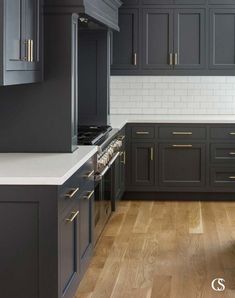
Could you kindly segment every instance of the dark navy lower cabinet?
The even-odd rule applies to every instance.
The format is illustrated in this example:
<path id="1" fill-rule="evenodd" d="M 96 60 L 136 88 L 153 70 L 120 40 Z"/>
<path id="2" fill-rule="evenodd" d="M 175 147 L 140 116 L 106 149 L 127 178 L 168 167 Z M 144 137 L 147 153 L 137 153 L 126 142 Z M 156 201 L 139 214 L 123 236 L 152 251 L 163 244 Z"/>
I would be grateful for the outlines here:
<path id="1" fill-rule="evenodd" d="M 206 148 L 205 144 L 197 144 L 178 143 L 174 143 L 160 144 L 159 149 L 159 186 L 176 187 L 178 186 L 183 187 L 205 187 L 206 169 L 205 163 L 206 161 Z"/>
<path id="2" fill-rule="evenodd" d="M 127 180 L 126 184 L 127 198 L 130 193 L 182 193 L 223 193 L 228 193 L 235 192 L 235 124 L 194 124 L 190 123 L 186 124 L 173 123 L 169 124 L 165 123 L 162 124 L 132 123 L 127 125 L 127 139 L 126 174 Z"/>
<path id="3" fill-rule="evenodd" d="M 0 233 L 1 237 L 0 250 L 0 279 L 1 297 L 8 298 L 73 298 L 89 263 L 93 249 L 92 235 L 93 229 L 94 176 L 90 170 L 94 171 L 95 159 L 91 158 L 88 162 L 61 186 L 16 186 L 12 185 L 6 186 L 0 186 Z"/>

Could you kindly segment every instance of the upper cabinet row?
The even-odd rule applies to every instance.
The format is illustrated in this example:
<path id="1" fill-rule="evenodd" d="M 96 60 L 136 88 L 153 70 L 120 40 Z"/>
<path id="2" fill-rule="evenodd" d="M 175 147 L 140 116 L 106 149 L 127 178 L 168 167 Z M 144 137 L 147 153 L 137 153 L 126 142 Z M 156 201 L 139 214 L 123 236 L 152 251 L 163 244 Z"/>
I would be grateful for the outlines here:
<path id="1" fill-rule="evenodd" d="M 42 0 L 5 0 L 0 2 L 0 20 L 1 24 L 0 28 L 0 85 L 9 85 L 29 83 L 37 82 L 42 80 L 42 38 L 43 34 L 42 29 L 43 25 L 42 16 L 43 16 L 42 9 Z"/>
<path id="2" fill-rule="evenodd" d="M 234 5 L 204 5 L 205 0 L 186 0 L 188 5 L 156 5 L 162 3 L 173 4 L 186 2 L 182 0 L 142 0 L 142 5 L 137 5 L 139 0 L 127 0 L 120 11 L 119 16 L 120 33 L 114 33 L 113 40 L 113 57 L 112 74 L 121 75 L 129 74 L 182 75 L 235 75 L 235 4 L 235 0 L 209 0 L 209 4 L 233 3 Z"/>

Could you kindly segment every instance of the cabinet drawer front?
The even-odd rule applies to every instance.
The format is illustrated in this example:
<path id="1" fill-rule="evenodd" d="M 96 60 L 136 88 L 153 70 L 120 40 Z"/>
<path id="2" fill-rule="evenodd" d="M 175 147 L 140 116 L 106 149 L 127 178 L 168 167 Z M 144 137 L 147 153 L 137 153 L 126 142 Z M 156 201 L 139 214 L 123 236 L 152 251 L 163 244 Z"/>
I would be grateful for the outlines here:
<path id="1" fill-rule="evenodd" d="M 154 138 L 155 134 L 155 130 L 154 126 L 134 126 L 136 127 L 132 127 L 132 138 L 141 139 L 147 139 Z"/>
<path id="2" fill-rule="evenodd" d="M 179 126 L 173 126 L 169 127 L 160 127 L 159 130 L 159 138 L 162 139 L 173 139 L 177 140 L 182 139 L 182 140 L 199 139 L 205 139 L 206 137 L 206 128 L 202 127 L 197 127 Z"/>
<path id="3" fill-rule="evenodd" d="M 234 162 L 235 162 L 235 144 L 212 144 L 211 147 L 211 162 L 229 163 Z"/>
<path id="4" fill-rule="evenodd" d="M 208 0 L 208 4 L 214 4 L 223 5 L 227 5 L 231 4 L 231 5 L 235 4 L 235 0 Z"/>
<path id="5" fill-rule="evenodd" d="M 211 183 L 213 186 L 230 187 L 235 187 L 235 168 L 212 168 L 211 171 Z"/>
<path id="6" fill-rule="evenodd" d="M 210 137 L 213 139 L 232 140 L 234 140 L 235 142 L 235 126 L 226 126 L 224 127 L 215 127 L 210 129 Z"/>
<path id="7" fill-rule="evenodd" d="M 85 190 L 89 191 L 93 189 L 94 185 L 94 162 L 92 157 L 91 159 L 84 164 L 74 175 L 59 188 L 59 199 L 60 211 L 61 211 L 65 208 L 71 204 L 71 202 L 77 200 L 84 190 Z"/>

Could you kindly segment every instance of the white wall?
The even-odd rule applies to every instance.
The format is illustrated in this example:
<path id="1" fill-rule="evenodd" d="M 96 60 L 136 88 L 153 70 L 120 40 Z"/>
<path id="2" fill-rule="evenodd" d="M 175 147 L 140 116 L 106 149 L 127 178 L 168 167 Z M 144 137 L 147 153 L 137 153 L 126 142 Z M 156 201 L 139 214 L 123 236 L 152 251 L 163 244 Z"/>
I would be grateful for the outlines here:
<path id="1" fill-rule="evenodd" d="M 111 114 L 132 114 L 163 115 L 222 115 L 235 115 L 235 77 L 193 77 L 147 76 L 113 76 L 111 79 Z"/>

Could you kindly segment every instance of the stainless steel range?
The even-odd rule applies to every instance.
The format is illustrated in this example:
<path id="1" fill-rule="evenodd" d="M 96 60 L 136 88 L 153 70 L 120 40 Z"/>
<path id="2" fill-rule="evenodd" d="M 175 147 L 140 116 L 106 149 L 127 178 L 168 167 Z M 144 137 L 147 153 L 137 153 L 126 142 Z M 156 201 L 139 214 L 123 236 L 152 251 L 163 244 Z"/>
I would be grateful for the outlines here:
<path id="1" fill-rule="evenodd" d="M 92 144 L 98 146 L 97 167 L 95 175 L 95 195 L 94 218 L 94 242 L 96 243 L 110 216 L 112 212 L 111 206 L 115 203 L 115 196 L 114 192 L 115 188 L 115 166 L 120 154 L 120 150 L 122 146 L 122 140 L 118 138 L 118 130 L 110 128 L 109 126 L 105 127 L 97 127 L 94 126 L 90 127 L 83 127 L 83 133 L 81 127 L 79 133 L 79 144 Z"/>

